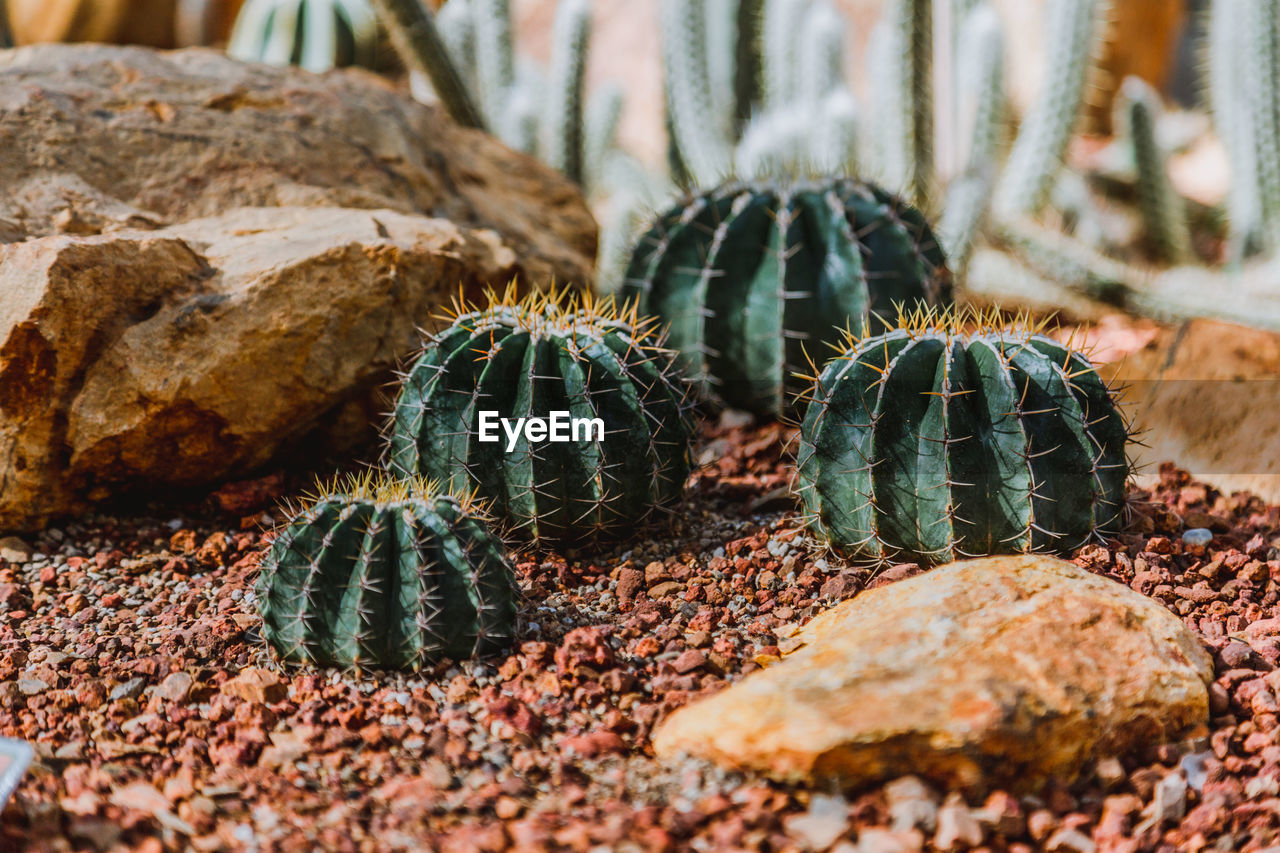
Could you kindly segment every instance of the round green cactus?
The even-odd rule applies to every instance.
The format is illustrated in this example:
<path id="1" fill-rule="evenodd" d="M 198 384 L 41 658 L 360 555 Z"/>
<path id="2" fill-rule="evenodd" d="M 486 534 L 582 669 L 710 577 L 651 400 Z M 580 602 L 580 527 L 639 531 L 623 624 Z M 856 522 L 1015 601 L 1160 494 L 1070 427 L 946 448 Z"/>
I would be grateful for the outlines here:
<path id="1" fill-rule="evenodd" d="M 907 203 L 870 184 L 846 177 L 777 187 L 764 184 L 731 184 L 687 198 L 657 218 L 634 249 L 622 295 L 669 327 L 669 343 L 680 351 L 683 370 L 698 383 L 703 395 L 730 406 L 769 415 L 784 414 L 801 388 L 793 377 L 840 337 L 840 329 L 891 320 L 898 306 L 945 306 L 951 304 L 951 279 L 942 252 L 922 214 Z"/>
<path id="2" fill-rule="evenodd" d="M 469 499 L 447 496 L 422 480 L 394 481 L 363 477 L 334 485 L 293 517 L 273 541 L 263 560 L 256 595 L 266 641 L 281 660 L 315 665 L 418 670 L 446 658 L 460 660 L 501 651 L 514 638 L 518 590 L 500 540 L 491 534 Z"/>
<path id="3" fill-rule="evenodd" d="M 572 294 L 533 295 L 518 302 L 507 296 L 480 310 L 459 305 L 455 322 L 431 340 L 406 375 L 391 418 L 388 467 L 394 472 L 437 479 L 453 488 L 473 489 L 502 523 L 519 537 L 550 544 L 583 545 L 628 535 L 680 499 L 690 468 L 692 430 L 687 389 L 674 363 L 674 355 L 648 339 L 649 324 Z"/>
<path id="4" fill-rule="evenodd" d="M 844 353 L 826 364 L 813 386 L 801 430 L 797 464 L 798 489 L 811 525 L 841 554 L 855 559 L 942 562 L 965 556 L 1071 549 L 1120 524 L 1128 472 L 1126 423 L 1105 384 L 1085 357 L 1023 322 L 996 330 L 988 318 L 967 316 L 964 323 L 988 330 L 965 335 L 957 318 L 928 315 L 908 320 L 905 328 L 853 342 Z"/>

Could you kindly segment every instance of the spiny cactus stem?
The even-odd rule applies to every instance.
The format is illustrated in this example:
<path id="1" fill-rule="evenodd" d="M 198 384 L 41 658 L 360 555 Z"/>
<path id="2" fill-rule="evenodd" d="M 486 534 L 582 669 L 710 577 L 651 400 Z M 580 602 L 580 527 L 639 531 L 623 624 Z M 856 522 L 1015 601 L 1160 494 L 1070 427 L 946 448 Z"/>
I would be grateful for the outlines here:
<path id="1" fill-rule="evenodd" d="M 559 0 L 553 26 L 553 40 L 547 109 L 544 115 L 543 136 L 544 159 L 576 183 L 583 184 L 584 147 L 583 127 L 586 62 L 590 32 L 590 6 L 587 0 Z"/>
<path id="2" fill-rule="evenodd" d="M 762 65 L 760 48 L 764 18 L 765 0 L 737 0 L 737 30 L 735 76 L 735 98 L 736 108 L 734 134 L 738 134 L 750 118 L 752 112 L 761 99 L 761 83 Z"/>
<path id="3" fill-rule="evenodd" d="M 1169 177 L 1167 159 L 1156 136 L 1156 122 L 1160 113 L 1159 96 L 1148 84 L 1136 77 L 1128 77 L 1122 85 L 1125 125 L 1132 143 L 1138 181 L 1139 205 L 1148 235 L 1164 259 L 1176 263 L 1186 262 L 1191 257 L 1191 238 L 1184 205 Z"/>
<path id="4" fill-rule="evenodd" d="M 485 130 L 486 125 L 435 25 L 432 14 L 420 0 L 371 0 L 396 49 L 410 66 L 427 76 L 450 117 L 460 125 Z"/>
<path id="5" fill-rule="evenodd" d="M 902 24 L 909 28 L 907 39 L 908 48 L 904 70 L 904 91 L 910 98 L 911 187 L 915 204 L 927 210 L 932 199 L 934 175 L 933 147 L 934 143 L 932 63 L 932 0 L 900 0 L 905 6 Z"/>

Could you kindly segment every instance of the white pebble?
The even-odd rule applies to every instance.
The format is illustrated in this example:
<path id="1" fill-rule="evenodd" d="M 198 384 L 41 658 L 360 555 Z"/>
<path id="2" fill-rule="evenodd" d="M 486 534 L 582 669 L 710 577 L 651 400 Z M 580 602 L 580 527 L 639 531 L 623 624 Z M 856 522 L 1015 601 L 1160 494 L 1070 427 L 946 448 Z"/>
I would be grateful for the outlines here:
<path id="1" fill-rule="evenodd" d="M 1195 546 L 1200 545 L 1207 545 L 1213 538 L 1213 534 L 1208 528 L 1193 528 L 1185 531 L 1182 536 L 1184 543 Z"/>

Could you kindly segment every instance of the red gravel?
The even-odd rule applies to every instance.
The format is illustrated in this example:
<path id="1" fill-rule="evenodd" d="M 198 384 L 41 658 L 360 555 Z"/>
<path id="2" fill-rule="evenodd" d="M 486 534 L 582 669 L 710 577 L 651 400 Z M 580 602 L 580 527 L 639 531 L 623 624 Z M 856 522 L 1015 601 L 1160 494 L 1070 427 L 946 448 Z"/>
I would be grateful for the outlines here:
<path id="1" fill-rule="evenodd" d="M 844 798 L 727 774 L 701 765 L 665 767 L 652 759 L 648 735 L 666 713 L 778 656 L 792 627 L 865 585 L 869 575 L 828 562 L 797 524 L 780 455 L 788 430 L 721 424 L 705 434 L 704 468 L 670 534 L 637 547 L 589 556 L 520 556 L 517 563 L 525 598 L 523 641 L 504 659 L 442 667 L 416 677 L 276 670 L 257 637 L 252 595 L 264 518 L 284 481 L 256 482 L 217 493 L 204 515 L 89 520 L 38 536 L 31 560 L 0 567 L 0 733 L 36 742 L 38 761 L 4 812 L 0 844 L 31 849 L 359 850 L 824 849 L 879 851 L 986 846 L 993 850 L 1261 849 L 1280 840 L 1280 509 L 1244 495 L 1224 496 L 1168 467 L 1154 493 L 1136 492 L 1144 507 L 1130 534 L 1075 554 L 1076 562 L 1158 599 L 1184 618 L 1216 656 L 1212 732 L 1199 741 L 1105 760 L 1076 788 L 1053 785 L 1028 797 L 997 791 L 970 803 L 907 778 Z M 1208 527 L 1216 534 L 1207 547 L 1183 545 L 1186 527 Z M 903 564 L 880 574 L 877 583 L 909 576 L 917 567 Z M 223 509 L 250 517 L 228 525 Z"/>

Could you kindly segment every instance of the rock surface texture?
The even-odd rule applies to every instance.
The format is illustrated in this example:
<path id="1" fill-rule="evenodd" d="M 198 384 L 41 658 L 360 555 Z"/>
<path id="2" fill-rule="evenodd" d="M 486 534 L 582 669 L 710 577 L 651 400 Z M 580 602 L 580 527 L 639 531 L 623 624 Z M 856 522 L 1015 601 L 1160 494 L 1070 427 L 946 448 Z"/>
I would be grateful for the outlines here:
<path id="1" fill-rule="evenodd" d="M 1122 399 L 1135 426 L 1143 431 L 1143 444 L 1135 446 L 1135 464 L 1147 473 L 1138 480 L 1144 484 L 1156 481 L 1155 467 L 1161 462 L 1175 460 L 1197 477 L 1229 493 L 1240 490 L 1251 491 L 1269 501 L 1280 501 L 1280 395 L 1280 333 L 1206 319 L 1197 319 L 1164 329 L 1142 349 L 1132 353 L 1111 368 L 1116 384 L 1125 389 Z"/>
<path id="2" fill-rule="evenodd" d="M 312 431 L 323 431 L 328 447 L 341 447 L 369 434 L 385 404 L 373 393 L 420 341 L 417 333 L 460 286 L 470 292 L 511 279 L 585 281 L 593 254 L 594 224 L 572 185 L 540 165 L 399 96 L 360 71 L 316 77 L 296 70 L 240 65 L 210 52 L 155 53 L 139 49 L 55 46 L 19 49 L 0 58 L 0 184 L 8 187 L 0 206 L 0 530 L 31 529 L 121 492 L 196 486 L 248 473 Z"/>
<path id="3" fill-rule="evenodd" d="M 677 711 L 653 734 L 656 753 L 667 758 L 685 753 L 788 780 L 833 781 L 852 786 L 892 777 L 905 769 L 950 785 L 977 789 L 989 783 L 1027 786 L 1052 775 L 1069 779 L 1091 758 L 1120 753 L 1133 745 L 1168 742 L 1208 722 L 1208 691 L 1213 671 L 1211 658 L 1178 618 L 1155 601 L 1064 561 L 1038 555 L 965 560 L 860 595 L 818 616 L 797 634 L 798 649 L 779 663 L 710 698 Z"/>

